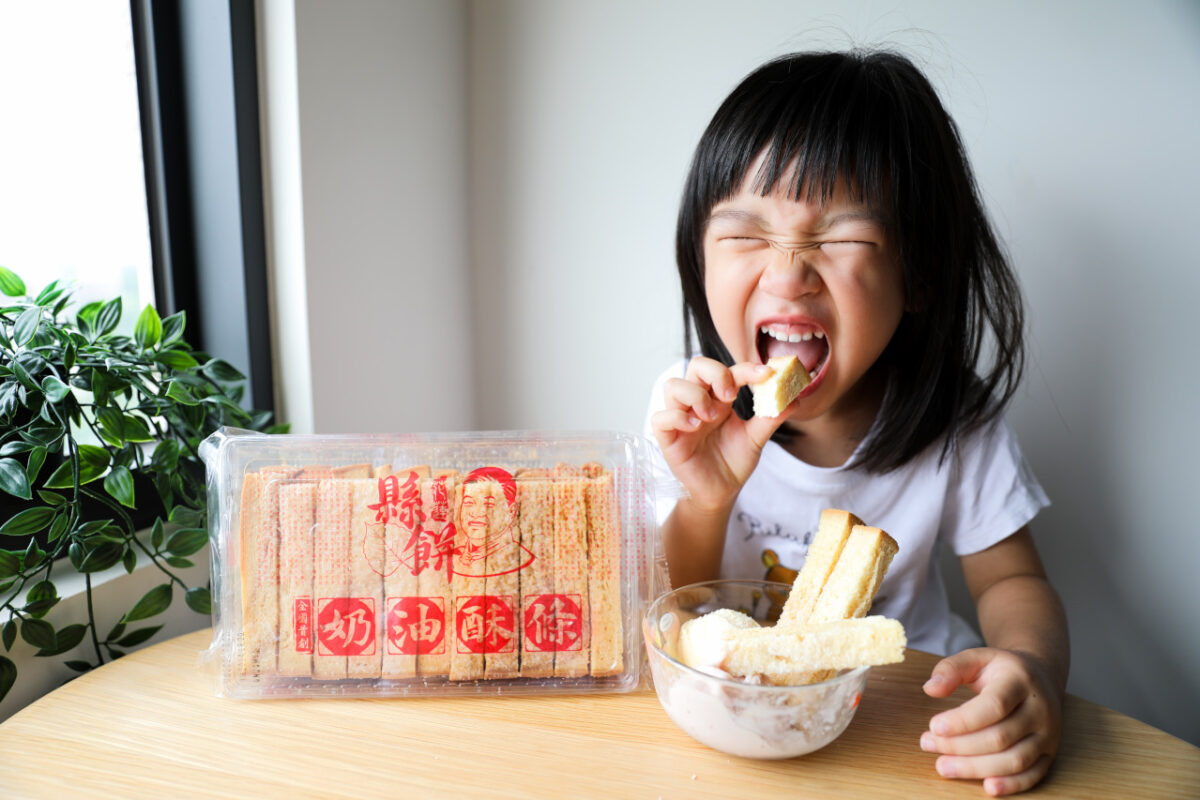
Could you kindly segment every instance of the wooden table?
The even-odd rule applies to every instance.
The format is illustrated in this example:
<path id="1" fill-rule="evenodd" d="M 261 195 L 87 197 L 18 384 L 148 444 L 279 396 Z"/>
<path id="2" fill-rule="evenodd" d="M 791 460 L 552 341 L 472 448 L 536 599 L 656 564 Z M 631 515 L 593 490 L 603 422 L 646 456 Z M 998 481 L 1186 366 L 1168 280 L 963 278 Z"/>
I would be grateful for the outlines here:
<path id="1" fill-rule="evenodd" d="M 841 738 L 819 752 L 787 761 L 758 761 L 731 757 L 698 744 L 674 726 L 649 690 L 620 695 L 427 698 L 423 699 L 235 701 L 214 696 L 212 678 L 197 666 L 197 656 L 210 643 L 210 631 L 200 631 L 152 646 L 83 676 L 35 702 L 0 725 L 0 796 L 7 798 L 113 797 L 345 798 L 396 797 L 614 798 L 777 797 L 898 798 L 985 797 L 979 782 L 943 780 L 933 770 L 934 755 L 921 752 L 917 742 L 931 715 L 963 699 L 931 700 L 919 689 L 936 658 L 911 650 L 905 663 L 872 669 L 858 714 Z M 1155 728 L 1073 696 L 1068 700 L 1064 742 L 1050 777 L 1026 796 L 1088 798 L 1200 798 L 1200 750 Z"/>

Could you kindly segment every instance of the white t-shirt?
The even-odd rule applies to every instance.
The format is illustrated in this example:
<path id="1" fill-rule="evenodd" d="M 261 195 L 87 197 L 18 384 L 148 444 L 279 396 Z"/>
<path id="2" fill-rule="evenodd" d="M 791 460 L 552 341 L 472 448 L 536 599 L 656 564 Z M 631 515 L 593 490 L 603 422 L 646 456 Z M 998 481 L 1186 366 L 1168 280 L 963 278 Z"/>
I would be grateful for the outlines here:
<path id="1" fill-rule="evenodd" d="M 727 531 L 721 570 L 723 578 L 764 578 L 772 565 L 800 570 L 823 508 L 841 508 L 888 532 L 900 545 L 870 612 L 896 618 L 904 625 L 910 647 L 944 655 L 981 644 L 976 634 L 951 611 L 938 564 L 938 543 L 944 542 L 959 556 L 981 551 L 1011 535 L 1029 522 L 1049 501 L 1025 461 L 1015 437 L 1005 420 L 1001 419 L 962 438 L 958 451 L 939 464 L 941 442 L 936 442 L 902 468 L 880 475 L 848 467 L 818 468 L 799 460 L 773 441 L 766 444 L 759 463 L 736 500 Z M 662 374 L 655 383 L 646 422 L 646 435 L 654 442 L 649 417 L 664 406 L 663 390 L 666 379 L 684 376 L 687 364 L 681 361 Z M 669 514 L 677 499 L 660 500 L 658 514 L 660 525 Z M 669 480 L 669 468 L 655 445 L 656 469 Z"/>

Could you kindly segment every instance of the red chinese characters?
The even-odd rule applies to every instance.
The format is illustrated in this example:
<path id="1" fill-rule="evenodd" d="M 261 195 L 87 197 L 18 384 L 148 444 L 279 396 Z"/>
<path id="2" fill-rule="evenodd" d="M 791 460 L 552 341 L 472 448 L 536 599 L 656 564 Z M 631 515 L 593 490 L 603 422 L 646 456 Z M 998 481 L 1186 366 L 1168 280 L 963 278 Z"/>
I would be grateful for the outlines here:
<path id="1" fill-rule="evenodd" d="M 525 648 L 532 651 L 572 651 L 581 649 L 583 619 L 579 595 L 545 594 L 530 598 L 525 607 L 524 616 Z"/>
<path id="2" fill-rule="evenodd" d="M 312 606 L 310 597 L 299 597 L 294 600 L 294 624 L 295 650 L 300 653 L 312 653 L 312 641 L 311 620 Z"/>
<path id="3" fill-rule="evenodd" d="M 376 631 L 375 598 L 321 598 L 318 603 L 317 632 L 318 655 L 347 656 L 370 655 L 376 653 Z"/>
<path id="4" fill-rule="evenodd" d="M 445 611 L 443 597 L 411 597 L 389 598 L 389 611 L 387 619 L 387 653 L 394 655 L 439 655 L 445 653 Z"/>
<path id="5" fill-rule="evenodd" d="M 510 596 L 480 595 L 456 598 L 455 626 L 458 653 L 509 653 L 515 650 L 515 620 Z"/>

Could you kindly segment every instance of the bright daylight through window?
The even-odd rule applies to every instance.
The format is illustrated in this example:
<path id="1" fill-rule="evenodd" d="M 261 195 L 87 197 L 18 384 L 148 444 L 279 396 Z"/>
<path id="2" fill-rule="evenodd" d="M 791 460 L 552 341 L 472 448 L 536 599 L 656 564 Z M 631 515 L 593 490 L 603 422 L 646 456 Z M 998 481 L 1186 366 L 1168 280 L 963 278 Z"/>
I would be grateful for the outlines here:
<path id="1" fill-rule="evenodd" d="M 91 301 L 122 297 L 123 315 L 119 333 L 130 333 L 141 309 L 154 299 L 137 89 L 128 0 L 58 0 L 52 3 L 0 0 L 0 189 L 0 263 L 23 278 L 28 292 L 35 295 L 53 279 L 74 283 L 74 310 Z"/>

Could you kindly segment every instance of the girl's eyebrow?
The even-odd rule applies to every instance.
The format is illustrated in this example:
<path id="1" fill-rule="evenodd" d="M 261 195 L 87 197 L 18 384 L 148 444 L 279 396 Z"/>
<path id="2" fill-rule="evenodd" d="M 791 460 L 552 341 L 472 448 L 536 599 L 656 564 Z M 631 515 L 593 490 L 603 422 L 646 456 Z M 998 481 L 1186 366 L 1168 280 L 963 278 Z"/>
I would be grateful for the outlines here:
<path id="1" fill-rule="evenodd" d="M 726 208 L 711 213 L 708 218 L 708 223 L 725 220 L 749 223 L 762 227 L 766 225 L 766 220 L 761 216 L 752 212 L 731 208 Z"/>
<path id="2" fill-rule="evenodd" d="M 865 222 L 883 226 L 883 219 L 877 214 L 865 208 L 846 211 L 838 213 L 831 217 L 822 218 L 817 221 L 814 228 L 819 231 L 827 231 L 840 224 L 851 222 Z M 761 228 L 769 227 L 766 219 L 760 215 L 749 211 L 733 208 L 726 208 L 712 212 L 708 218 L 708 224 L 717 221 L 729 221 L 752 224 Z"/>

